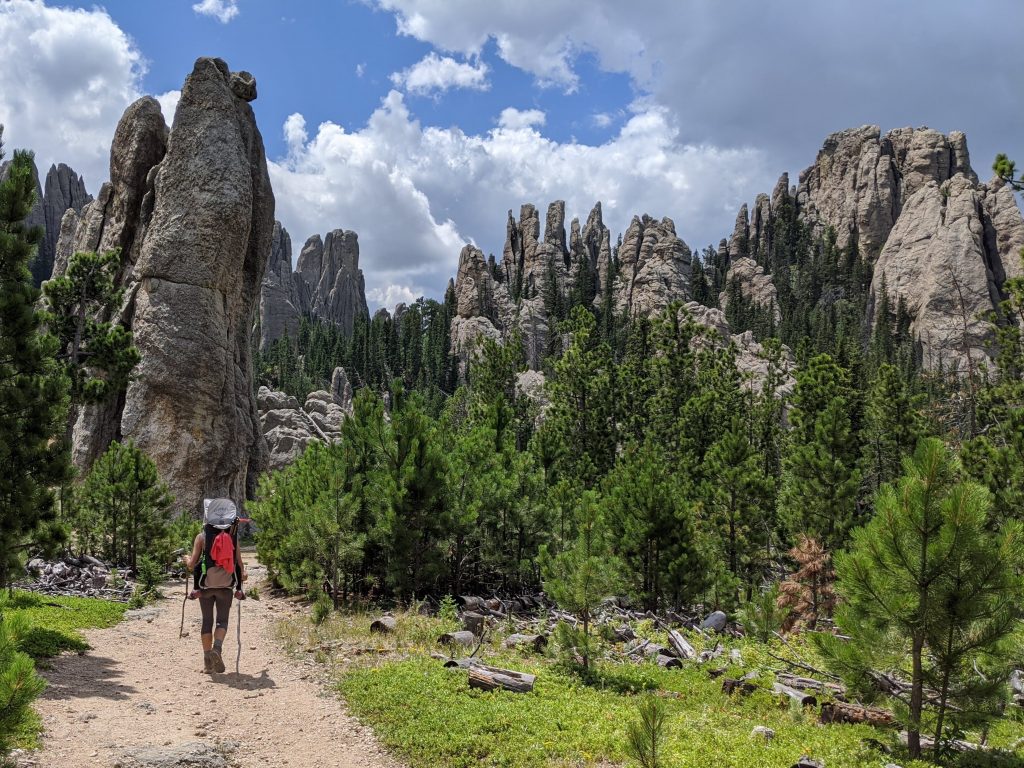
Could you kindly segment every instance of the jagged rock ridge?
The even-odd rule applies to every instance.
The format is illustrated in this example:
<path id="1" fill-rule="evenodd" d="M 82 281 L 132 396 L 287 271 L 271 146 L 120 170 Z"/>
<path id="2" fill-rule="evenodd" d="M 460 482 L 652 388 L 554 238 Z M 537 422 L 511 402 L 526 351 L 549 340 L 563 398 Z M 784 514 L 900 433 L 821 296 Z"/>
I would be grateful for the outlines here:
<path id="1" fill-rule="evenodd" d="M 56 250 L 63 215 L 69 208 L 78 213 L 93 199 L 87 192 L 83 178 L 65 164 L 51 165 L 45 179 L 44 185 L 40 186 L 38 170 L 33 162 L 36 193 L 35 202 L 25 221 L 28 226 L 43 228 L 44 234 L 30 268 L 34 282 L 38 286 L 52 276 Z M 6 177 L 9 160 L 0 165 L 0 182 Z"/>
<path id="2" fill-rule="evenodd" d="M 983 185 L 971 167 L 965 135 L 957 130 L 945 135 L 927 128 L 898 128 L 883 135 L 876 125 L 836 132 L 827 138 L 814 164 L 800 174 L 799 183 L 790 189 L 787 175 L 782 175 L 771 197 L 759 195 L 751 213 L 742 205 L 726 249 L 730 267 L 728 279 L 737 279 L 745 296 L 760 304 L 770 303 L 777 292 L 768 275 L 750 265 L 749 259 L 766 265 L 773 246 L 773 228 L 781 204 L 791 201 L 800 217 L 819 235 L 830 227 L 839 249 L 855 248 L 873 267 L 871 295 L 876 306 L 884 284 L 893 308 L 901 301 L 911 316 L 911 330 L 918 342 L 922 364 L 927 370 L 966 371 L 969 366 L 983 365 L 990 355 L 991 328 L 985 317 L 999 306 L 1005 278 L 1024 274 L 1019 253 L 1024 244 L 1024 222 L 1011 189 L 997 178 Z"/>
<path id="3" fill-rule="evenodd" d="M 502 260 L 499 264 L 470 244 L 460 254 L 458 274 L 454 286 L 458 311 L 452 325 L 452 349 L 464 369 L 470 350 L 481 337 L 504 338 L 515 332 L 521 333 L 529 367 L 537 369 L 552 345 L 552 325 L 571 298 L 587 302 L 598 301 L 606 286 L 618 313 L 651 315 L 660 311 L 672 301 L 689 298 L 690 249 L 677 237 L 672 219 L 657 220 L 645 215 L 635 217 L 626 233 L 616 262 L 610 246 L 610 232 L 603 222 L 601 204 L 597 202 L 582 228 L 578 218 L 570 223 L 570 236 L 565 237 L 565 201 L 555 201 L 549 205 L 542 238 L 538 210 L 531 204 L 522 205 L 518 221 L 509 210 Z"/>
<path id="4" fill-rule="evenodd" d="M 251 379 L 250 338 L 253 318 L 273 237 L 274 205 L 263 144 L 249 101 L 255 98 L 255 80 L 247 73 L 232 73 L 220 59 L 199 58 L 182 89 L 171 132 L 155 99 L 146 96 L 130 106 L 122 117 L 112 143 L 109 181 L 79 215 L 70 210 L 63 217 L 54 273 L 61 274 L 74 251 L 121 248 L 125 300 L 115 319 L 131 330 L 142 359 L 125 394 L 112 404 L 82 409 L 74 426 L 73 454 L 78 467 L 88 467 L 113 439 L 130 439 L 156 462 L 159 472 L 174 492 L 178 510 L 198 512 L 203 496 L 228 496 L 242 501 L 254 488 L 257 475 L 266 465 L 266 450 Z"/>
<path id="5" fill-rule="evenodd" d="M 273 244 L 266 274 L 261 289 L 259 327 L 261 349 L 286 334 L 294 336 L 303 317 L 334 324 L 350 335 L 358 318 L 369 318 L 365 293 L 365 280 L 359 265 L 358 235 L 353 231 L 338 229 L 329 232 L 325 238 L 315 235 L 308 238 L 300 253 L 296 270 L 292 271 L 292 245 L 287 230 L 275 221 Z"/>

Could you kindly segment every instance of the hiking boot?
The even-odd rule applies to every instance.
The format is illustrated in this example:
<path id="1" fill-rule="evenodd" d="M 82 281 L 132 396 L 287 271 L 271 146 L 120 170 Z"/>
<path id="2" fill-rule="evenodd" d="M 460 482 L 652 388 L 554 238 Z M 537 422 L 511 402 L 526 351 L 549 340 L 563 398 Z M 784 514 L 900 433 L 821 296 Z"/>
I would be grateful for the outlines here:
<path id="1" fill-rule="evenodd" d="M 217 673 L 225 673 L 225 666 L 221 654 L 218 650 L 214 649 L 209 652 L 211 656 L 213 671 Z"/>
<path id="2" fill-rule="evenodd" d="M 214 672 L 213 651 L 204 651 L 204 673 L 210 674 Z"/>

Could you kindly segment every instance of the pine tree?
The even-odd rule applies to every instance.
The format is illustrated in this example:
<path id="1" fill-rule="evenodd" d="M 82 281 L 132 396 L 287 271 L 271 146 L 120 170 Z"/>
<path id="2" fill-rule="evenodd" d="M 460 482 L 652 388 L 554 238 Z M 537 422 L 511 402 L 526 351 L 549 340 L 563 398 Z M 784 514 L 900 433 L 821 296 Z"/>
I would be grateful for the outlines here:
<path id="1" fill-rule="evenodd" d="M 739 416 L 734 416 L 729 428 L 710 450 L 705 461 L 707 466 L 704 497 L 707 501 L 710 520 L 718 536 L 727 567 L 737 583 L 744 581 L 752 587 L 773 527 L 771 516 L 774 482 L 763 473 L 761 457 L 756 453 L 746 433 L 746 426 Z"/>
<path id="2" fill-rule="evenodd" d="M 836 556 L 837 589 L 842 601 L 835 619 L 854 639 L 848 645 L 826 637 L 818 641 L 838 671 L 856 686 L 872 676 L 864 673 L 880 652 L 880 642 L 888 643 L 889 661 L 911 679 L 906 720 L 910 757 L 920 757 L 925 708 L 933 709 L 937 758 L 947 719 L 962 713 L 976 720 L 991 716 L 994 696 L 1009 667 L 1002 665 L 985 669 L 985 681 L 978 679 L 974 668 L 996 652 L 1014 630 L 1021 587 L 1022 551 L 1021 528 L 1011 523 L 999 537 L 985 532 L 991 498 L 982 486 L 957 481 L 958 468 L 954 458 L 940 440 L 922 439 L 898 483 L 884 485 L 875 501 L 876 516 L 855 534 L 849 552 Z M 925 695 L 926 688 L 934 689 L 935 695 Z"/>
<path id="3" fill-rule="evenodd" d="M 676 605 L 692 603 L 708 585 L 706 575 L 710 568 L 705 547 L 699 536 L 692 491 L 688 492 L 681 477 L 667 471 L 664 457 L 654 444 L 647 443 L 623 455 L 603 483 L 605 518 L 615 539 L 617 552 L 629 567 L 631 592 L 639 597 L 645 609 L 659 610 L 669 596 Z"/>
<path id="4" fill-rule="evenodd" d="M 893 365 L 885 363 L 879 368 L 867 397 L 861 466 L 868 489 L 873 495 L 884 483 L 893 481 L 900 473 L 904 457 L 912 452 L 925 431 L 924 419 L 920 409 L 922 398 L 914 393 L 906 380 L 905 375 Z"/>
<path id="5" fill-rule="evenodd" d="M 79 406 L 107 401 L 126 388 L 132 370 L 140 360 L 140 355 L 132 345 L 131 334 L 122 326 L 109 320 L 120 304 L 123 291 L 117 289 L 115 281 L 121 265 L 120 253 L 116 250 L 101 254 L 86 252 L 77 253 L 71 258 L 64 274 L 47 282 L 43 288 L 47 309 L 46 320 L 49 330 L 57 339 L 59 352 L 57 358 L 69 379 L 72 410 L 69 420 L 69 430 Z"/>
<path id="6" fill-rule="evenodd" d="M 0 479 L 0 586 L 6 586 L 23 553 L 29 548 L 51 545 L 60 539 L 61 529 L 57 524 L 52 487 L 67 481 L 70 472 L 68 447 L 61 439 L 66 415 L 67 383 L 54 364 L 55 339 L 41 332 L 43 317 L 35 306 L 40 293 L 33 286 L 28 264 L 41 237 L 40 229 L 27 229 L 23 223 L 33 204 L 34 184 L 32 155 L 15 151 L 6 179 L 0 186 L 0 463 L 4 470 Z"/>
<path id="7" fill-rule="evenodd" d="M 795 561 L 797 568 L 789 577 L 780 583 L 777 606 L 788 613 L 782 625 L 782 632 L 816 629 L 819 619 L 831 616 L 835 605 L 834 581 L 835 575 L 831 565 L 831 554 L 815 539 L 801 535 L 796 546 L 789 551 L 789 556 Z"/>
<path id="8" fill-rule="evenodd" d="M 31 702 L 40 695 L 45 688 L 46 682 L 36 673 L 32 659 L 18 648 L 30 629 L 24 616 L 9 614 L 0 617 L 0 760 L 4 760 L 18 737 L 23 736 L 33 717 Z"/>
<path id="9" fill-rule="evenodd" d="M 609 345 L 598 338 L 596 322 L 592 314 L 582 307 L 576 307 L 564 327 L 571 337 L 570 346 L 555 364 L 554 377 L 548 384 L 550 408 L 541 429 L 563 448 L 559 452 L 559 470 L 577 479 L 587 487 L 592 487 L 613 465 L 617 443 L 615 415 L 616 403 L 614 380 L 615 372 Z"/>
<path id="10" fill-rule="evenodd" d="M 77 492 L 77 528 L 81 541 L 94 543 L 92 547 L 113 562 L 127 564 L 134 572 L 142 556 L 159 556 L 165 543 L 173 498 L 166 484 L 160 479 L 154 462 L 131 443 L 122 444 L 115 441 L 97 461 Z"/>
<path id="11" fill-rule="evenodd" d="M 784 472 L 781 503 L 784 515 L 792 531 L 806 533 L 819 537 L 828 551 L 838 549 L 844 541 L 849 528 L 854 522 L 860 473 L 856 466 L 858 450 L 850 418 L 850 394 L 848 374 L 827 355 L 819 355 L 798 372 L 791 416 L 793 426 Z"/>
<path id="12" fill-rule="evenodd" d="M 388 583 L 396 595 L 407 597 L 421 596 L 427 588 L 435 587 L 444 575 L 442 541 L 452 530 L 445 495 L 445 460 L 437 434 L 436 426 L 424 410 L 422 398 L 417 393 L 406 393 L 397 380 L 391 388 L 391 417 L 381 455 L 382 482 L 380 487 L 383 509 L 378 524 L 378 536 L 387 554 L 388 563 L 387 574 Z"/>
<path id="13" fill-rule="evenodd" d="M 562 608 L 578 617 L 580 624 L 578 628 L 562 623 L 559 627 L 560 643 L 577 657 L 584 676 L 590 673 L 593 651 L 591 629 L 596 611 L 602 600 L 615 592 L 619 585 L 619 563 L 613 555 L 608 530 L 603 517 L 599 497 L 595 491 L 585 491 L 580 498 L 576 513 L 577 538 L 572 546 L 553 556 L 543 552 L 541 564 L 545 591 Z"/>

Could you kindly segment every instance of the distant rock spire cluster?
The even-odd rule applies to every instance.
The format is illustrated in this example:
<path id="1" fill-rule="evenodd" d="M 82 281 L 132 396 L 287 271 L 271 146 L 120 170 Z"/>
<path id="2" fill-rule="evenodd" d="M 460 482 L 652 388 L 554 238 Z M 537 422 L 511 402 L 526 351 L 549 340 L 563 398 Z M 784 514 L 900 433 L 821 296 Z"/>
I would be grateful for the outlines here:
<path id="1" fill-rule="evenodd" d="M 51 278 L 62 219 L 66 211 L 70 209 L 77 213 L 92 200 L 86 189 L 83 178 L 68 166 L 63 163 L 52 165 L 47 173 L 44 185 L 40 185 L 38 171 L 33 163 L 36 192 L 34 205 L 26 220 L 27 225 L 42 227 L 44 233 L 35 257 L 29 266 L 36 286 Z M 0 182 L 5 178 L 10 160 L 0 164 Z"/>
<path id="2" fill-rule="evenodd" d="M 346 334 L 351 334 L 357 318 L 368 318 L 364 276 L 359 266 L 358 235 L 353 231 L 338 229 L 329 232 L 324 239 L 317 234 L 308 238 L 300 253 L 296 270 L 292 271 L 292 247 L 289 234 L 279 222 L 275 222 L 271 252 L 266 273 L 262 284 L 258 325 L 261 350 L 285 334 L 294 338 L 304 317 L 334 324 Z"/>

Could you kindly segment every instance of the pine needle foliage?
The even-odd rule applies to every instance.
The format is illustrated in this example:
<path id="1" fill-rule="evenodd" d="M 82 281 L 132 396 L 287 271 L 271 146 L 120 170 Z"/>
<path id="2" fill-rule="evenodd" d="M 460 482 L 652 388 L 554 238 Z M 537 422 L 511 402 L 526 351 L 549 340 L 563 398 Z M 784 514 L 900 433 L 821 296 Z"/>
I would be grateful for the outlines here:
<path id="1" fill-rule="evenodd" d="M 664 701 L 655 695 L 649 695 L 642 698 L 637 707 L 637 719 L 629 723 L 627 730 L 627 742 L 626 749 L 628 756 L 642 768 L 660 768 L 665 765 L 661 755 L 665 739 L 665 728 L 667 717 L 667 711 Z"/>

